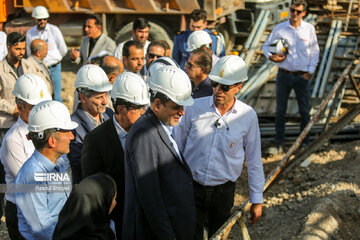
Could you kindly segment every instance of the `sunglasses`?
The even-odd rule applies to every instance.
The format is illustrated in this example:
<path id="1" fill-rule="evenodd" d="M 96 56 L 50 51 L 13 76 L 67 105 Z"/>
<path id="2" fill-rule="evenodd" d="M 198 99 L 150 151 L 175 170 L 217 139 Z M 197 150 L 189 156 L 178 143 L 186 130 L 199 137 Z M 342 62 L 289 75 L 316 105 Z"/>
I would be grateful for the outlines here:
<path id="1" fill-rule="evenodd" d="M 201 67 L 197 65 L 194 65 L 191 63 L 187 61 L 186 63 L 185 61 L 185 64 L 186 68 L 191 69 L 195 68 L 196 67 Z"/>
<path id="2" fill-rule="evenodd" d="M 150 53 L 148 55 L 150 59 L 151 57 L 151 59 L 156 57 L 157 58 L 164 57 L 156 54 Z"/>
<path id="3" fill-rule="evenodd" d="M 290 12 L 293 13 L 297 12 L 295 13 L 300 14 L 304 11 L 303 9 L 303 11 L 294 9 L 295 8 L 290 8 Z"/>
<path id="4" fill-rule="evenodd" d="M 49 19 L 46 18 L 42 18 L 44 19 L 37 19 L 38 22 L 47 21 Z"/>
<path id="5" fill-rule="evenodd" d="M 220 86 L 221 90 L 225 92 L 229 91 L 229 90 L 237 85 L 238 84 L 228 85 L 221 84 L 217 83 L 219 82 L 211 81 L 211 84 L 213 88 L 216 88 L 219 84 Z"/>

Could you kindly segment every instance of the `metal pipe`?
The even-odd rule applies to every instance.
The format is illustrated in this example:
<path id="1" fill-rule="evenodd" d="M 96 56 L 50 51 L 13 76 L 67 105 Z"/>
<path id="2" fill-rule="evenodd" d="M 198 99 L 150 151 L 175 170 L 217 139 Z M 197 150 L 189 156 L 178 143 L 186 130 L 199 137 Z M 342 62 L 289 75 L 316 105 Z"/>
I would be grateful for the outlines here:
<path id="1" fill-rule="evenodd" d="M 256 48 L 267 25 L 267 23 L 269 19 L 268 16 L 269 18 L 270 11 L 266 10 L 265 14 L 258 29 L 257 33 L 254 38 L 250 49 L 246 55 L 245 59 L 244 60 L 247 66 L 249 67 L 250 63 L 255 51 L 255 47 Z"/>
<path id="2" fill-rule="evenodd" d="M 281 161 L 276 167 L 268 176 L 266 179 L 264 187 L 264 192 L 265 192 L 278 175 L 285 167 L 288 162 L 293 154 L 299 147 L 302 142 L 325 108 L 330 100 L 341 85 L 350 71 L 352 64 L 349 64 L 346 68 L 329 93 L 325 99 L 321 103 L 319 108 L 310 121 L 306 126 L 300 135 L 292 145 L 284 157 Z M 224 235 L 228 233 L 239 218 L 250 208 L 251 204 L 249 199 L 242 205 L 241 209 L 233 213 L 233 214 L 222 226 L 211 238 L 210 240 L 221 240 Z M 360 105 L 357 107 L 360 108 Z"/>
<path id="3" fill-rule="evenodd" d="M 326 61 L 327 61 L 328 57 L 327 58 L 328 54 L 334 35 L 334 32 L 337 25 L 337 20 L 333 20 L 331 26 L 331 27 L 327 40 L 324 50 L 324 53 L 322 57 L 321 63 L 319 68 L 313 89 L 312 93 L 312 97 L 316 97 L 320 83 L 321 77 L 322 77 Z"/>
<path id="4" fill-rule="evenodd" d="M 266 10 L 262 9 L 260 13 L 250 34 L 245 44 L 244 45 L 243 51 L 240 56 L 240 57 L 244 59 L 246 54 L 246 52 L 251 46 L 253 42 L 253 39 L 255 35 L 258 31 L 258 26 L 259 28 L 260 23 L 262 20 Z"/>
<path id="5" fill-rule="evenodd" d="M 335 31 L 334 38 L 332 42 L 331 47 L 328 58 L 328 62 L 327 62 L 323 77 L 322 78 L 321 84 L 318 95 L 319 98 L 322 98 L 324 94 L 330 71 L 333 59 L 337 45 L 340 33 L 342 24 L 343 23 L 339 20 L 337 23 L 337 27 Z"/>
<path id="6" fill-rule="evenodd" d="M 258 80 L 258 76 L 266 69 L 267 69 L 270 63 L 270 60 L 267 60 L 266 63 L 261 66 L 257 71 L 246 83 L 242 88 L 238 94 L 240 98 L 247 90 L 248 89 Z"/>

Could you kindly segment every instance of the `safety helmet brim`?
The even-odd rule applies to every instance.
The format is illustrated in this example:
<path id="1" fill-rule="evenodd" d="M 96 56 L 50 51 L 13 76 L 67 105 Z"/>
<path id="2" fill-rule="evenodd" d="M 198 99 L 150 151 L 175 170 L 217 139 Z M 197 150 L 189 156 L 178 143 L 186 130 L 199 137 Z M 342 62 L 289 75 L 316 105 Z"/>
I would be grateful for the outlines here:
<path id="1" fill-rule="evenodd" d="M 248 79 L 248 77 L 241 79 L 237 80 L 239 81 L 229 80 L 215 75 L 209 74 L 209 79 L 213 81 L 217 82 L 221 84 L 228 85 L 232 85 L 237 83 L 241 83 L 247 81 Z"/>

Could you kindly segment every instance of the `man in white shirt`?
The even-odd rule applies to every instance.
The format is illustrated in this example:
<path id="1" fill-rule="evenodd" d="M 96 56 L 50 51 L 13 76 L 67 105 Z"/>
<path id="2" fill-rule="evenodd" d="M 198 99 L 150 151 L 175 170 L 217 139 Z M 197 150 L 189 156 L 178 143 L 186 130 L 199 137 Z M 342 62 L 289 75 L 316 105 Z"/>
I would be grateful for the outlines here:
<path id="1" fill-rule="evenodd" d="M 276 131 L 275 142 L 280 152 L 285 139 L 285 127 L 287 104 L 288 98 L 292 89 L 294 89 L 299 108 L 300 118 L 300 126 L 301 132 L 310 120 L 310 81 L 311 77 L 315 71 L 319 58 L 319 48 L 314 27 L 310 24 L 301 20 L 306 14 L 307 1 L 303 0 L 293 0 L 290 9 L 290 19 L 277 25 L 273 30 L 266 41 L 263 46 L 264 55 L 270 60 L 277 63 L 279 69 L 276 80 L 276 119 L 275 123 Z M 275 41 L 280 39 L 284 40 L 288 46 L 288 54 L 272 54 L 269 50 L 269 45 Z M 310 134 L 304 140 L 303 144 L 307 145 L 310 141 Z"/>
<path id="2" fill-rule="evenodd" d="M 46 100 L 51 100 L 51 97 L 47 89 L 45 82 L 38 76 L 34 74 L 24 74 L 16 81 L 13 92 L 19 113 L 19 117 L 15 123 L 6 134 L 4 138 L 3 143 L 0 149 L 0 158 L 5 170 L 5 176 L 6 184 L 8 184 L 8 189 L 12 189 L 11 185 L 15 183 L 15 178 L 19 170 L 24 163 L 33 153 L 35 148 L 32 142 L 27 138 L 28 130 L 28 117 L 30 112 L 34 105 Z M 13 239 L 20 239 L 21 237 L 18 229 L 17 210 L 15 203 L 15 198 L 14 193 L 6 192 L 5 196 L 6 200 L 5 214 L 6 218 L 6 224 L 10 238 Z"/>
<path id="3" fill-rule="evenodd" d="M 45 65 L 48 67 L 53 79 L 54 83 L 54 99 L 62 103 L 61 94 L 61 62 L 62 58 L 66 55 L 67 51 L 67 47 L 62 34 L 60 30 L 57 26 L 47 23 L 49 16 L 49 14 L 46 8 L 42 6 L 38 6 L 33 9 L 32 16 L 37 23 L 37 25 L 28 30 L 26 36 L 26 51 L 28 56 L 32 55 L 31 54 L 30 45 L 33 40 L 38 39 L 42 39 L 47 43 L 48 47 L 48 53 L 44 60 Z"/>
<path id="4" fill-rule="evenodd" d="M 0 31 L 0 61 L 5 58 L 5 57 L 7 54 L 6 36 L 6 33 L 2 31 Z"/>
<path id="5" fill-rule="evenodd" d="M 186 113 L 174 131 L 175 139 L 189 166 L 193 175 L 196 212 L 196 223 L 195 240 L 202 240 L 212 236 L 230 216 L 230 211 L 233 206 L 236 182 L 241 173 L 245 158 L 247 163 L 251 209 L 251 223 L 256 223 L 262 214 L 264 179 L 263 167 L 261 157 L 261 145 L 260 134 L 256 112 L 251 107 L 236 99 L 235 95 L 240 91 L 243 82 L 247 80 L 247 69 L 245 63 L 240 57 L 232 55 L 221 58 L 214 67 L 209 75 L 214 92 L 213 96 L 196 99 L 194 105 L 184 109 Z"/>
<path id="6" fill-rule="evenodd" d="M 148 21 L 144 18 L 138 18 L 138 19 L 134 21 L 133 26 L 132 33 L 132 37 L 129 39 L 141 42 L 144 52 L 144 57 L 150 43 L 151 42 L 147 40 L 149 36 L 150 29 L 150 25 Z M 124 44 L 128 41 L 123 41 L 125 42 L 121 42 L 116 48 L 115 51 L 114 56 L 121 60 L 123 60 L 123 48 Z"/>

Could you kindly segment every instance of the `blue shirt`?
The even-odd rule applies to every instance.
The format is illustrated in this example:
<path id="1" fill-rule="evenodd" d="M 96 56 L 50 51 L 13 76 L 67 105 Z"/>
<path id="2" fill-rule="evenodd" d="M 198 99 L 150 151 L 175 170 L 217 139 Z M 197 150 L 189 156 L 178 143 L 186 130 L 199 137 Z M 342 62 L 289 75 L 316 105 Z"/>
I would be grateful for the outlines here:
<path id="1" fill-rule="evenodd" d="M 29 188 L 29 191 L 15 191 L 15 197 L 18 213 L 18 224 L 21 235 L 26 239 L 42 240 L 51 239 L 53 232 L 58 220 L 59 213 L 66 201 L 71 190 L 71 182 L 59 181 L 43 181 L 35 178 L 35 173 L 68 173 L 69 165 L 65 160 L 60 157 L 57 161 L 56 165 L 36 150 L 35 150 L 32 156 L 23 164 L 16 177 L 15 184 L 19 185 L 28 184 Z M 51 185 L 56 187 L 63 186 L 68 191 L 40 190 L 39 189 L 51 188 Z M 30 186 L 36 186 L 34 190 L 30 190 Z"/>
<path id="2" fill-rule="evenodd" d="M 233 106 L 228 112 L 223 115 L 220 114 L 213 101 L 213 96 L 196 99 L 193 105 L 185 108 L 185 114 L 182 118 L 178 126 L 174 128 L 175 139 L 189 166 L 192 172 L 194 180 L 203 185 L 208 186 L 215 186 L 223 184 L 229 181 L 235 182 L 241 174 L 245 158 L 247 164 L 250 195 L 250 201 L 253 203 L 260 203 L 263 201 L 264 175 L 261 154 L 261 145 L 258 121 L 256 113 L 251 107 L 240 101 L 236 100 Z"/>
<path id="3" fill-rule="evenodd" d="M 185 63 L 189 58 L 191 52 L 187 52 L 186 50 L 187 46 L 187 40 L 189 36 L 192 32 L 189 30 L 182 32 L 174 37 L 174 44 L 173 48 L 172 57 L 180 66 L 184 71 Z M 212 40 L 212 49 L 213 53 L 216 53 L 217 41 L 217 37 L 207 29 L 203 30 L 207 32 L 208 32 Z M 225 48 L 223 48 L 219 57 L 225 56 Z"/>

